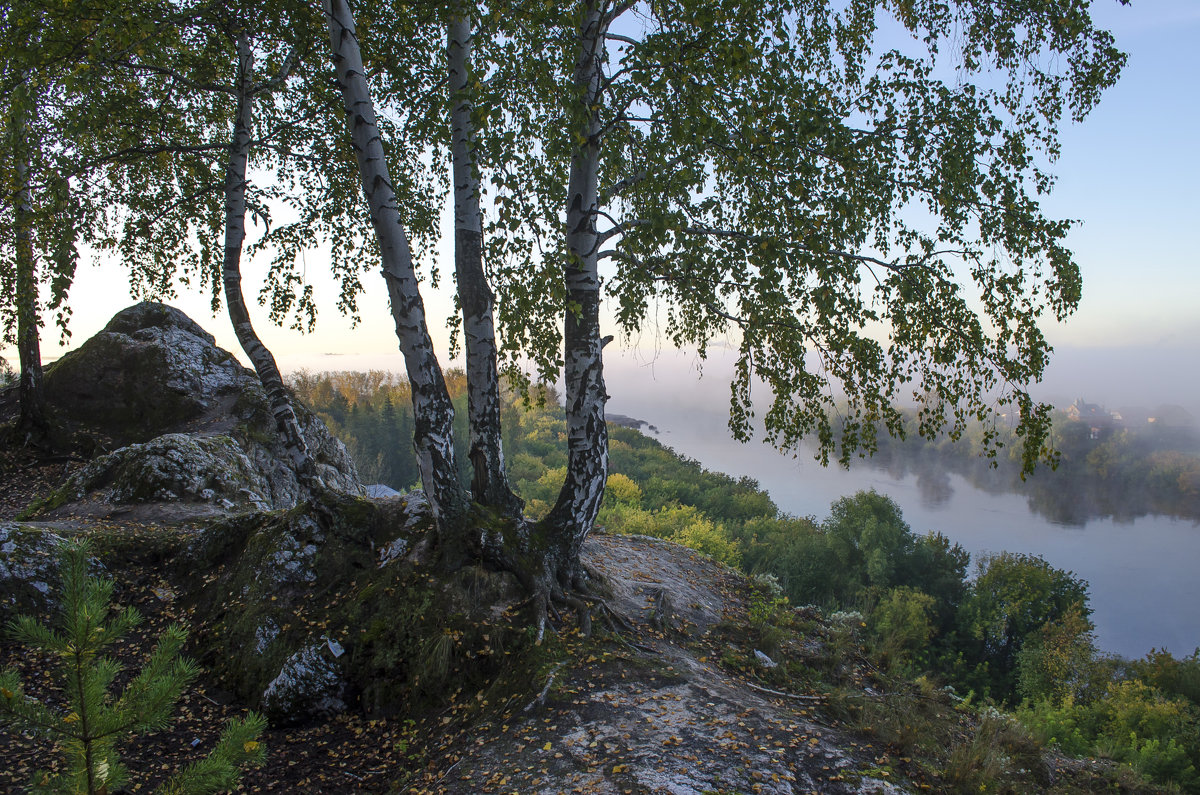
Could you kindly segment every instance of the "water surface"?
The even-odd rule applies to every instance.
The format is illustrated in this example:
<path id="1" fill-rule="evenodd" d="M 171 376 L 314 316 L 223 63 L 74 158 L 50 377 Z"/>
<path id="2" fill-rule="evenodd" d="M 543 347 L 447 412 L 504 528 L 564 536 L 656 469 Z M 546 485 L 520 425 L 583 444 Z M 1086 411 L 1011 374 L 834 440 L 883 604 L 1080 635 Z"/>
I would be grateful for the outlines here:
<path id="1" fill-rule="evenodd" d="M 793 515 L 825 517 L 833 500 L 870 488 L 895 499 L 914 532 L 939 531 L 971 553 L 1009 551 L 1035 554 L 1089 582 L 1098 647 L 1128 657 L 1141 657 L 1153 648 L 1165 648 L 1177 655 L 1190 654 L 1200 643 L 1200 575 L 1200 526 L 1191 521 L 1162 516 L 1143 516 L 1132 520 L 1092 519 L 1073 525 L 1058 524 L 1032 512 L 1023 495 L 982 491 L 957 474 L 944 472 L 898 475 L 858 462 L 849 470 L 822 466 L 803 450 L 798 458 L 781 454 L 761 442 L 739 443 L 730 439 L 724 413 L 690 383 L 681 390 L 634 389 L 619 369 L 610 378 L 613 411 L 636 417 L 658 427 L 657 440 L 712 470 L 756 479 L 782 510 Z"/>

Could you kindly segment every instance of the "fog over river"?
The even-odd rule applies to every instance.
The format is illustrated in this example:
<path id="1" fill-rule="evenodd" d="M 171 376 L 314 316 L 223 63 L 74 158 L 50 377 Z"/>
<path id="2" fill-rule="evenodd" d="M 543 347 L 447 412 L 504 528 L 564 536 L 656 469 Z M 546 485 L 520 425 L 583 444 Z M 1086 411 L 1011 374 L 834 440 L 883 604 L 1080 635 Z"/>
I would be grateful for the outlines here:
<path id="1" fill-rule="evenodd" d="M 1024 495 L 984 492 L 957 474 L 940 472 L 934 476 L 898 475 L 858 462 L 848 471 L 834 465 L 825 469 L 804 450 L 795 459 L 757 441 L 743 444 L 730 440 L 726 422 L 727 382 L 719 378 L 696 380 L 694 374 L 659 372 L 651 379 L 644 367 L 618 361 L 606 369 L 611 397 L 608 410 L 656 425 L 658 441 L 716 471 L 736 477 L 749 476 L 767 490 L 780 509 L 795 516 L 827 517 L 831 503 L 840 497 L 871 488 L 894 499 L 914 532 L 939 531 L 972 553 L 1006 551 L 1033 553 L 1089 582 L 1098 647 L 1128 657 L 1141 657 L 1153 648 L 1165 648 L 1177 655 L 1187 655 L 1200 645 L 1200 544 L 1200 527 L 1192 521 L 1149 515 L 1129 521 L 1090 519 L 1081 525 L 1063 526 L 1031 512 Z"/>

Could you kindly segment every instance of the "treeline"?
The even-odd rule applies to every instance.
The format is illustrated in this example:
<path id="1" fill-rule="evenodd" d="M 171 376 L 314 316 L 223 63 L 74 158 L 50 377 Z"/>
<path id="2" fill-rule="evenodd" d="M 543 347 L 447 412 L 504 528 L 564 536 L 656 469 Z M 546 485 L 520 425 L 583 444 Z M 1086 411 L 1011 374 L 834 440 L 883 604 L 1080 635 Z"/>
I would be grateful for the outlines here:
<path id="1" fill-rule="evenodd" d="M 1096 428 L 1087 421 L 1073 420 L 1064 412 L 1056 410 L 1047 443 L 1059 454 L 1056 466 L 1040 466 L 1036 477 L 1021 479 L 1020 441 L 1011 428 L 971 424 L 957 441 L 944 436 L 930 440 L 919 436 L 915 415 L 907 417 L 905 438 L 881 437 L 869 464 L 899 477 L 915 472 L 927 500 L 949 499 L 948 472 L 962 475 L 978 488 L 991 492 L 1015 492 L 1026 496 L 1032 511 L 1061 524 L 1081 524 L 1093 518 L 1110 517 L 1125 521 L 1152 513 L 1200 520 L 1200 436 L 1192 426 L 1155 423 L 1125 426 L 1111 424 Z M 998 448 L 994 459 L 982 455 L 985 433 L 994 433 L 992 444 Z"/>
<path id="2" fill-rule="evenodd" d="M 914 533 L 893 501 L 872 491 L 837 500 L 826 518 L 784 516 L 754 481 L 711 472 L 635 430 L 610 425 L 610 476 L 598 524 L 608 531 L 672 539 L 750 574 L 773 579 L 792 605 L 810 605 L 858 623 L 868 637 L 876 666 L 904 677 L 927 676 L 950 686 L 969 701 L 1005 705 L 1045 742 L 1075 755 L 1101 755 L 1128 764 L 1150 780 L 1200 793 L 1200 651 L 1182 659 L 1158 650 L 1135 662 L 1102 654 L 1094 646 L 1086 582 L 1036 556 L 1006 552 L 975 559 L 940 533 Z M 402 434 L 411 420 L 404 381 L 383 373 L 297 374 L 292 387 L 345 440 L 368 480 L 402 489 L 415 486 L 418 476 L 410 445 Z M 505 400 L 504 439 L 510 478 L 532 517 L 544 516 L 556 497 L 564 475 L 566 424 L 555 390 L 543 387 L 528 404 L 510 392 Z M 451 391 L 457 405 L 466 400 L 461 374 L 450 374 Z"/>
<path id="3" fill-rule="evenodd" d="M 356 462 L 362 482 L 384 484 L 398 490 L 420 487 L 420 474 L 413 448 L 414 424 L 409 383 L 405 378 L 395 373 L 377 370 L 364 372 L 348 371 L 313 373 L 303 370 L 289 375 L 288 382 L 296 396 L 314 410 L 336 436 L 341 439 Z M 455 441 L 457 460 L 466 461 L 466 391 L 465 376 L 461 370 L 449 370 L 444 374 L 455 405 Z"/>

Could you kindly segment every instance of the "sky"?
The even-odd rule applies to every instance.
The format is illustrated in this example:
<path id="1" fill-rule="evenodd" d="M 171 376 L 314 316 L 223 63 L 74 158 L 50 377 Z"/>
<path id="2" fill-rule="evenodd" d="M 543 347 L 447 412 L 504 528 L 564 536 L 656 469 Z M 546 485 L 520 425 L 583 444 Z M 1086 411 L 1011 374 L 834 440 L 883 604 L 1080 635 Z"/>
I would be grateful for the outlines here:
<path id="1" fill-rule="evenodd" d="M 1056 352 L 1037 397 L 1064 403 L 1081 396 L 1111 405 L 1179 403 L 1200 417 L 1200 255 L 1192 238 L 1200 228 L 1200 72 L 1192 51 L 1200 36 L 1200 0 L 1136 0 L 1128 7 L 1114 0 L 1094 0 L 1093 17 L 1100 26 L 1110 29 L 1130 60 L 1121 78 L 1084 122 L 1063 127 L 1061 159 L 1052 167 L 1059 183 L 1044 203 L 1049 215 L 1080 220 L 1068 238 L 1084 274 L 1081 308 L 1067 323 L 1044 328 Z M 382 278 L 365 275 L 367 292 L 361 301 L 363 323 L 354 328 L 336 312 L 336 288 L 320 277 L 320 255 L 308 259 L 321 311 L 316 332 L 307 335 L 271 326 L 263 309 L 251 305 L 257 331 L 285 369 L 402 369 Z M 74 313 L 70 348 L 82 343 L 131 301 L 120 265 L 82 263 L 69 299 Z M 642 335 L 633 348 L 617 343 L 606 349 L 615 379 L 639 381 L 652 392 L 659 383 L 666 400 L 682 379 L 695 378 L 694 356 L 659 350 L 651 335 Z M 183 296 L 173 302 L 213 333 L 221 347 L 239 351 L 225 316 L 212 317 L 205 296 Z M 449 333 L 443 321 L 452 315 L 452 301 L 444 283 L 440 291 L 424 290 L 431 329 L 444 361 Z M 264 258 L 243 265 L 250 304 L 268 264 Z M 719 405 L 728 400 L 719 359 L 704 380 Z M 42 354 L 49 361 L 62 353 L 48 328 Z M 449 252 L 441 253 L 443 270 L 452 270 Z M 0 353 L 15 365 L 15 350 Z"/>

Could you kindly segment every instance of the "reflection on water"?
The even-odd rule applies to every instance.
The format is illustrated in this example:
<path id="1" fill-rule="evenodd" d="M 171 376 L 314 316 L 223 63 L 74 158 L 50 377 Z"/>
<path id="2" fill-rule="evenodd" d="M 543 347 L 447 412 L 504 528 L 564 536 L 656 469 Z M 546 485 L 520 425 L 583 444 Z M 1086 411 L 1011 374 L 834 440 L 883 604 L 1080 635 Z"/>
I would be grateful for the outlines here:
<path id="1" fill-rule="evenodd" d="M 1177 492 L 1158 493 L 1143 485 L 1122 488 L 1111 482 L 1041 466 L 1023 482 L 1012 470 L 991 468 L 983 458 L 949 462 L 935 453 L 906 448 L 884 450 L 874 457 L 854 462 L 854 469 L 864 468 L 883 472 L 894 481 L 915 475 L 923 499 L 930 508 L 947 503 L 954 493 L 950 474 L 960 475 L 975 490 L 989 494 L 1016 494 L 1024 498 L 1030 512 L 1054 524 L 1082 527 L 1097 519 L 1107 519 L 1126 524 L 1147 516 L 1159 516 L 1193 520 L 1197 518 L 1197 501 L 1194 496 L 1182 495 Z"/>
<path id="2" fill-rule="evenodd" d="M 937 509 L 946 505 L 954 495 L 954 491 L 949 474 L 941 469 L 927 469 L 917 473 L 917 485 L 923 506 L 928 509 Z"/>
<path id="3" fill-rule="evenodd" d="M 1013 483 L 975 471 L 951 472 L 933 462 L 882 460 L 856 463 L 850 470 L 822 467 L 803 452 L 795 459 L 757 443 L 742 445 L 729 439 L 724 416 L 714 411 L 687 411 L 652 400 L 623 401 L 617 409 L 659 426 L 659 441 L 715 470 L 756 479 L 785 513 L 825 517 L 832 502 L 842 496 L 873 488 L 897 501 L 914 532 L 941 532 L 973 554 L 1005 550 L 1036 554 L 1088 581 L 1100 649 L 1130 657 L 1141 657 L 1152 648 L 1165 648 L 1180 656 L 1200 646 L 1200 612 L 1192 609 L 1200 600 L 1200 528 L 1196 522 L 1153 513 L 1153 504 L 1138 495 L 1107 493 L 1038 473 L 1012 493 Z"/>

